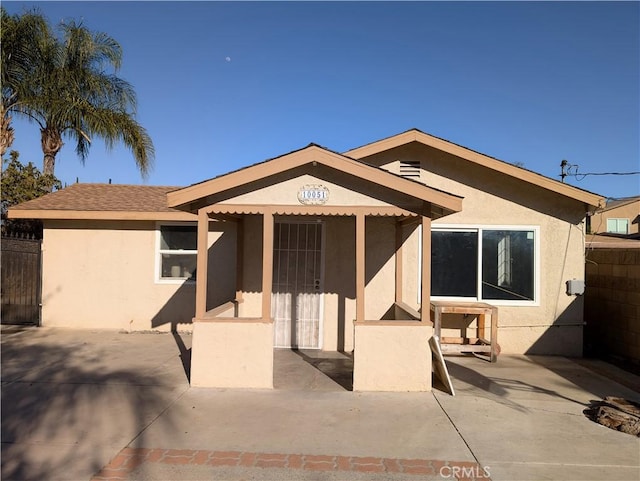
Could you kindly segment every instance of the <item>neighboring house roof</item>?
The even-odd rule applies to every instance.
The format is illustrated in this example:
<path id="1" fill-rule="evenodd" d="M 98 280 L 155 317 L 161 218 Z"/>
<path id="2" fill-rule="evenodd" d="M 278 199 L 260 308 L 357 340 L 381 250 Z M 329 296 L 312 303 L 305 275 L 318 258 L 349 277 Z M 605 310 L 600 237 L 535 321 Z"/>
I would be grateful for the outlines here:
<path id="1" fill-rule="evenodd" d="M 68 219 L 132 220 L 193 220 L 193 216 L 167 206 L 166 196 L 168 192 L 180 188 L 172 186 L 152 186 L 108 184 L 88 184 L 78 183 L 42 197 L 13 206 L 9 210 L 9 218 Z"/>
<path id="2" fill-rule="evenodd" d="M 640 249 L 640 238 L 630 238 L 626 236 L 616 236 L 609 234 L 588 234 L 585 240 L 587 249 L 596 248 L 636 248 Z"/>
<path id="3" fill-rule="evenodd" d="M 446 213 L 462 211 L 462 201 L 461 197 L 391 173 L 383 169 L 345 156 L 314 144 L 311 144 L 305 148 L 207 180 L 168 194 L 168 202 L 169 206 L 193 212 L 207 204 L 207 197 L 274 176 L 299 167 L 321 164 L 335 171 L 363 179 L 372 184 L 404 194 L 439 207 Z"/>
<path id="4" fill-rule="evenodd" d="M 362 159 L 398 147 L 414 142 L 418 142 L 496 171 L 585 203 L 593 208 L 597 208 L 604 205 L 604 197 L 558 181 L 532 171 L 486 155 L 454 143 L 425 133 L 417 129 L 412 129 L 405 132 L 344 152 L 343 155 L 356 159 Z"/>
<path id="5" fill-rule="evenodd" d="M 598 212 L 605 212 L 614 209 L 622 207 L 640 201 L 640 196 L 634 196 L 636 197 L 631 197 L 620 199 L 615 200 L 607 202 L 606 206 L 598 210 Z"/>

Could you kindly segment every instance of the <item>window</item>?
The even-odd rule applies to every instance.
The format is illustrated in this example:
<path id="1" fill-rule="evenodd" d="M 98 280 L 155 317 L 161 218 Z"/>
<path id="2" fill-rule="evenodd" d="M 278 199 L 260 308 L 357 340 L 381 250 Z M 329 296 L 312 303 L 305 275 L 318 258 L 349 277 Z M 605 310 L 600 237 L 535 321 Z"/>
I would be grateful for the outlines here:
<path id="1" fill-rule="evenodd" d="M 607 232 L 609 233 L 624 234 L 628 234 L 628 226 L 629 222 L 628 219 L 616 218 L 608 218 L 607 221 Z"/>
<path id="2" fill-rule="evenodd" d="M 197 227 L 194 225 L 159 225 L 159 238 L 158 261 L 159 280 L 195 280 L 196 271 L 197 245 Z"/>
<path id="3" fill-rule="evenodd" d="M 469 297 L 476 297 L 477 287 L 477 269 L 478 239 L 477 232 L 443 231 L 432 231 L 432 252 L 431 256 L 432 268 L 432 282 L 431 295 L 436 296 Z"/>
<path id="4" fill-rule="evenodd" d="M 468 228 L 438 228 L 432 230 L 431 277 L 431 295 L 435 297 L 451 297 L 519 304 L 523 302 L 534 302 L 536 297 L 536 257 L 537 228 L 496 228 L 490 227 Z"/>
<path id="5" fill-rule="evenodd" d="M 481 279 L 482 287 L 482 299 L 489 300 L 519 300 L 534 301 L 534 246 L 534 231 L 482 230 L 482 275 Z"/>

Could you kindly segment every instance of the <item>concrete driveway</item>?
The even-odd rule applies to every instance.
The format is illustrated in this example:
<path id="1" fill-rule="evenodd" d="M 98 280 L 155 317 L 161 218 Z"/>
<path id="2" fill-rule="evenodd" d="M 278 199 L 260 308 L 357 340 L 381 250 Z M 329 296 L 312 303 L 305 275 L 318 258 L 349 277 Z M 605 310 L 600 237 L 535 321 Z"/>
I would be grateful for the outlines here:
<path id="1" fill-rule="evenodd" d="M 313 379 L 301 390 L 281 377 L 274 391 L 189 388 L 188 380 L 190 335 L 36 328 L 13 331 L 2 328 L 2 480 L 178 479 L 417 480 L 472 479 L 515 480 L 640 480 L 640 439 L 596 425 L 582 414 L 591 401 L 610 395 L 640 401 L 640 379 L 603 362 L 549 357 L 501 356 L 495 365 L 473 357 L 446 357 L 457 393 L 455 398 L 436 389 L 431 393 L 352 393 L 340 384 L 326 379 L 300 357 L 301 366 Z M 291 363 L 280 374 L 294 372 Z"/>

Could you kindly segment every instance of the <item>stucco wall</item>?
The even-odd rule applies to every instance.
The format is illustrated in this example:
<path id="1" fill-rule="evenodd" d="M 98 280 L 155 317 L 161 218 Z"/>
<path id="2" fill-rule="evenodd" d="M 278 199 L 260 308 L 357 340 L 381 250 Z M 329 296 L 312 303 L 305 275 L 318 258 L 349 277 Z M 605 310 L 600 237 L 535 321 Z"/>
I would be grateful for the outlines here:
<path id="1" fill-rule="evenodd" d="M 420 180 L 433 187 L 464 197 L 462 212 L 447 216 L 433 222 L 433 228 L 446 225 L 467 226 L 538 226 L 540 231 L 539 280 L 539 297 L 535 306 L 505 306 L 496 301 L 499 308 L 499 321 L 498 340 L 503 353 L 533 353 L 578 356 L 582 354 L 583 314 L 583 297 L 566 295 L 566 279 L 585 279 L 584 254 L 584 229 L 585 207 L 580 203 L 532 185 L 527 185 L 508 176 L 496 173 L 435 149 L 414 143 L 363 160 L 398 173 L 399 159 L 419 160 L 422 168 Z M 418 309 L 417 257 L 418 231 L 414 230 L 406 242 L 404 262 L 404 301 Z M 443 331 L 443 336 L 454 333 Z"/>
<path id="2" fill-rule="evenodd" d="M 209 321 L 196 321 L 193 331 L 192 358 L 191 363 L 191 385 L 195 387 L 242 388 L 273 388 L 273 322 L 257 319 L 218 319 Z"/>
<path id="3" fill-rule="evenodd" d="M 381 201 L 371 196 L 367 196 L 357 192 L 331 181 L 306 174 L 290 179 L 283 180 L 278 184 L 268 186 L 236 196 L 221 202 L 223 204 L 239 204 L 260 205 L 265 203 L 264 199 L 269 199 L 269 205 L 296 205 L 299 203 L 298 198 L 298 194 L 301 188 L 306 185 L 316 185 L 320 184 L 328 189 L 328 200 L 326 205 L 338 205 L 342 206 L 351 205 L 360 205 L 389 206 L 389 204 Z M 346 176 L 342 175 L 344 181 Z"/>
<path id="4" fill-rule="evenodd" d="M 591 233 L 607 233 L 607 219 L 628 219 L 629 234 L 636 234 L 639 232 L 640 224 L 640 200 L 615 208 L 612 208 L 603 212 L 598 212 L 594 213 L 590 220 L 590 229 Z"/>
<path id="5" fill-rule="evenodd" d="M 354 374 L 353 385 L 354 391 L 431 391 L 432 355 L 428 341 L 434 333 L 431 325 L 416 321 L 366 321 L 355 323 L 356 341 L 356 349 L 354 353 Z"/>
<path id="6" fill-rule="evenodd" d="M 463 211 L 435 221 L 433 227 L 448 225 L 476 227 L 505 226 L 532 226 L 539 231 L 538 280 L 539 292 L 534 306 L 508 306 L 498 302 L 500 323 L 498 339 L 504 353 L 544 353 L 580 355 L 582 350 L 583 298 L 565 295 L 565 282 L 570 279 L 584 279 L 584 206 L 578 202 L 481 167 L 437 150 L 415 143 L 364 159 L 396 172 L 399 159 L 420 160 L 422 182 L 463 197 Z M 108 222 L 50 221 L 45 223 L 43 315 L 43 325 L 56 325 L 134 329 L 165 328 L 192 320 L 195 289 L 193 284 L 157 284 L 154 278 L 156 239 L 154 222 Z M 323 349 L 352 351 L 354 345 L 353 322 L 355 315 L 355 222 L 353 217 L 326 217 L 320 219 L 325 225 L 324 299 Z M 365 319 L 380 319 L 394 301 L 395 268 L 393 256 L 395 244 L 395 218 L 369 217 L 366 223 L 366 266 Z M 285 175 L 275 187 L 270 182 L 245 187 L 220 201 L 269 204 L 295 201 L 300 185 L 317 182 L 329 185 L 332 192 L 329 204 L 380 204 L 380 188 L 374 192 L 364 179 L 345 178 L 321 171 L 317 177 Z M 208 309 L 233 298 L 235 291 L 235 224 L 220 224 L 220 233 L 211 227 Z M 261 317 L 262 295 L 262 216 L 244 216 L 244 238 L 243 299 L 239 313 L 243 317 Z M 406 237 L 403 264 L 404 302 L 418 310 L 418 230 L 405 226 Z M 407 199 L 398 193 L 388 196 L 400 203 Z M 250 192 L 251 188 L 262 189 L 259 195 Z M 315 220 L 307 216 L 291 220 Z M 337 185 L 345 181 L 349 189 Z"/>
<path id="7" fill-rule="evenodd" d="M 327 217 L 319 219 L 309 216 L 299 217 L 276 217 L 276 221 L 296 222 L 321 220 L 324 227 L 325 251 L 323 305 L 322 349 L 352 351 L 354 343 L 355 295 L 355 219 L 351 217 Z M 393 303 L 394 299 L 395 267 L 393 255 L 395 247 L 395 218 L 371 217 L 366 222 L 367 249 L 366 266 L 365 315 L 366 319 L 380 319 Z M 240 306 L 240 315 L 244 317 L 260 317 L 262 300 L 261 285 L 262 261 L 262 216 L 246 216 L 245 221 L 245 241 L 243 283 L 243 302 Z"/>
<path id="8" fill-rule="evenodd" d="M 123 222 L 46 221 L 43 242 L 43 288 L 42 325 L 47 326 L 141 330 L 155 329 L 167 330 L 174 326 L 180 329 L 189 329 L 194 312 L 195 284 L 186 282 L 171 284 L 157 282 L 155 278 L 156 250 L 156 222 Z M 233 226 L 211 222 L 210 227 L 210 290 L 207 303 L 211 307 L 233 298 L 235 290 L 235 236 Z"/>

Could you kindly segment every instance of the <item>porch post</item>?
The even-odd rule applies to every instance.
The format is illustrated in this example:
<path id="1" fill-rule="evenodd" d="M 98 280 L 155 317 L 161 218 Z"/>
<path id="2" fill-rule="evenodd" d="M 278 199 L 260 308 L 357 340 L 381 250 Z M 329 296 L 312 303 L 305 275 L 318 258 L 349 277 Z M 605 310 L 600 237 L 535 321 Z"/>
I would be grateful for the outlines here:
<path id="1" fill-rule="evenodd" d="M 197 243 L 197 260 L 196 283 L 196 310 L 195 314 L 197 319 L 202 319 L 206 312 L 207 289 L 208 285 L 207 281 L 208 267 L 208 242 L 209 218 L 205 208 L 200 208 L 198 212 Z"/>
<path id="2" fill-rule="evenodd" d="M 365 214 L 359 211 L 356 215 L 356 321 L 361 322 L 365 320 L 365 267 Z"/>
<path id="3" fill-rule="evenodd" d="M 236 234 L 236 293 L 235 297 L 236 301 L 241 301 L 243 296 L 243 292 L 244 258 L 244 216 L 238 222 L 236 226 L 237 227 Z"/>
<path id="4" fill-rule="evenodd" d="M 431 280 L 431 218 L 423 214 L 421 226 L 422 230 L 421 275 L 422 280 L 421 287 L 421 321 L 424 322 L 430 321 L 430 302 Z"/>
<path id="5" fill-rule="evenodd" d="M 271 318 L 271 298 L 273 278 L 273 246 L 274 224 L 274 220 L 272 211 L 270 207 L 265 207 L 263 218 L 263 265 L 262 288 L 262 319 L 267 320 Z"/>
<path id="6" fill-rule="evenodd" d="M 396 221 L 395 258 L 395 302 L 397 303 L 402 302 L 403 298 L 403 226 L 400 221 Z"/>

